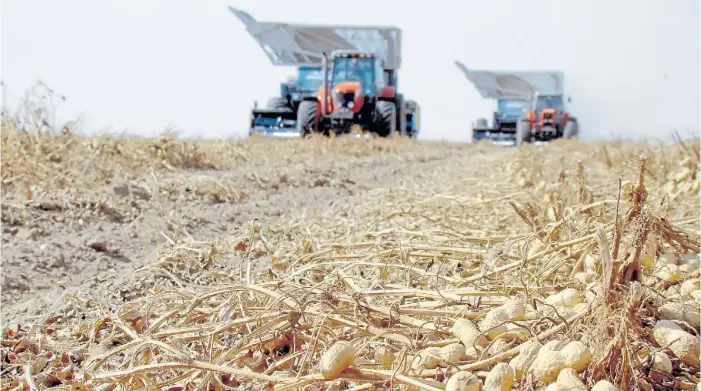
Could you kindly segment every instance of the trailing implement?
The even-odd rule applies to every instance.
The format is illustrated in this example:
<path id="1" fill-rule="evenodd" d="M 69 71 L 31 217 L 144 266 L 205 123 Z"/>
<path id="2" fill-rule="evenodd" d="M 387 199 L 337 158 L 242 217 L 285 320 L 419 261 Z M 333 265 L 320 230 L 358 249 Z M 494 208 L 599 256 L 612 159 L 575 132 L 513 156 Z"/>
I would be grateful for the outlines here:
<path id="1" fill-rule="evenodd" d="M 523 114 L 523 110 L 528 106 L 528 100 L 517 98 L 501 98 L 497 100 L 497 110 L 494 111 L 492 126 L 489 125 L 487 119 L 481 118 L 474 122 L 472 129 L 472 138 L 473 142 L 478 142 L 485 139 L 495 142 L 507 141 L 511 140 L 513 142 L 514 134 L 516 133 L 517 125 Z"/>
<path id="2" fill-rule="evenodd" d="M 254 107 L 251 114 L 251 125 L 248 135 L 257 134 L 276 137 L 297 137 L 297 113 L 300 102 L 306 97 L 315 95 L 317 90 L 322 84 L 321 66 L 300 66 L 297 70 L 297 77 L 289 79 L 281 84 L 280 95 L 268 100 L 266 107 L 262 108 Z"/>

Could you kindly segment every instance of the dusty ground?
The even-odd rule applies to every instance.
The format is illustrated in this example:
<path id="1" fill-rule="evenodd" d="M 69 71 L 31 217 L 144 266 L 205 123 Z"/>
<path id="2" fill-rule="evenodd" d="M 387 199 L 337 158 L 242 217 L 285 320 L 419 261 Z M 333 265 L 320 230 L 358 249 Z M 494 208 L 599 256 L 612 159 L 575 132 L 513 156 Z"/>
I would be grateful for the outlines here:
<path id="1" fill-rule="evenodd" d="M 109 183 L 57 189 L 28 202 L 25 194 L 6 191 L 2 206 L 2 324 L 32 321 L 66 295 L 110 297 L 117 306 L 139 294 L 135 286 L 147 289 L 133 272 L 157 259 L 159 250 L 170 241 L 195 242 L 215 240 L 245 229 L 256 219 L 267 228 L 284 226 L 294 217 L 305 215 L 311 218 L 340 205 L 351 205 L 365 199 L 370 190 L 407 186 L 411 183 L 432 181 L 452 182 L 459 173 L 479 174 L 478 160 L 485 165 L 484 153 L 468 146 L 431 143 L 393 145 L 352 141 L 355 146 L 334 147 L 309 154 L 280 147 L 297 141 L 254 141 L 247 158 L 231 169 L 213 170 L 144 170 L 130 176 L 129 181 L 111 177 Z M 272 143 L 277 151 L 292 152 L 293 156 L 270 156 L 264 143 Z M 489 160 L 509 152 L 503 149 L 493 149 Z M 253 270 L 260 273 L 262 265 Z"/>

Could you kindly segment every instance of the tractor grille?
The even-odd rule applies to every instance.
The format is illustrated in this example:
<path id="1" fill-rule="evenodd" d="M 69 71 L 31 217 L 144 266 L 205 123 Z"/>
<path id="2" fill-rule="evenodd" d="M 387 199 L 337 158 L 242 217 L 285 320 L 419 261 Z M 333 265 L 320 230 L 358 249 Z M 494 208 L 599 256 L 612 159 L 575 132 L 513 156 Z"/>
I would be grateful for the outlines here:
<path id="1" fill-rule="evenodd" d="M 555 116 L 551 113 L 544 113 L 542 117 L 542 126 L 554 126 L 555 124 Z"/>
<path id="2" fill-rule="evenodd" d="M 499 128 L 503 131 L 515 131 L 517 127 L 517 122 L 505 121 L 501 121 L 503 122 L 499 122 Z"/>
<path id="3" fill-rule="evenodd" d="M 353 102 L 355 95 L 353 92 L 347 92 L 349 93 L 345 93 L 339 94 L 337 100 L 339 107 L 347 108 L 349 103 Z"/>

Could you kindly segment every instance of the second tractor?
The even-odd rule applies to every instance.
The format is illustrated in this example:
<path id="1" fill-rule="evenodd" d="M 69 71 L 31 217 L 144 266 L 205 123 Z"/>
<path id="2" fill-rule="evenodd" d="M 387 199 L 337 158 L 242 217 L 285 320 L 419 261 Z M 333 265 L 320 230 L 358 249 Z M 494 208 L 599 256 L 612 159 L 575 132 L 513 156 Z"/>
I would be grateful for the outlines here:
<path id="1" fill-rule="evenodd" d="M 508 142 L 517 145 L 533 142 L 545 142 L 560 138 L 573 138 L 578 136 L 578 124 L 576 118 L 570 114 L 566 106 L 564 96 L 564 74 L 559 71 L 506 71 L 472 70 L 456 60 L 457 66 L 477 89 L 484 98 L 497 100 L 497 109 L 494 113 L 492 126 L 483 117 L 473 123 L 473 143 L 485 138 L 495 143 Z M 569 103 L 572 98 L 566 98 Z"/>
<path id="2" fill-rule="evenodd" d="M 528 103 L 526 107 L 525 114 L 519 120 L 516 127 L 516 146 L 520 145 L 524 143 L 539 142 L 545 142 L 560 138 L 570 139 L 578 137 L 578 123 L 576 118 L 570 114 L 566 107 L 562 94 L 554 94 L 542 95 L 536 92 L 533 97 Z"/>

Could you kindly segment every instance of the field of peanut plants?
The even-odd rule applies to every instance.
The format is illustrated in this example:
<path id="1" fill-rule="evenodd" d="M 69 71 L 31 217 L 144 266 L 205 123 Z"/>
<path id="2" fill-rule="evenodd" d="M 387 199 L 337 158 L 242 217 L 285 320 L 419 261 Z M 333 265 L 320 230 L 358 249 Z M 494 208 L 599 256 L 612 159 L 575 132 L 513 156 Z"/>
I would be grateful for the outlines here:
<path id="1" fill-rule="evenodd" d="M 699 140 L 670 143 L 557 141 L 547 145 L 516 148 L 399 139 L 314 138 L 306 140 L 185 141 L 174 138 L 83 137 L 70 133 L 19 132 L 7 117 L 2 128 L 2 365 L 0 390 L 302 390 L 696 390 L 699 382 L 700 272 Z"/>

